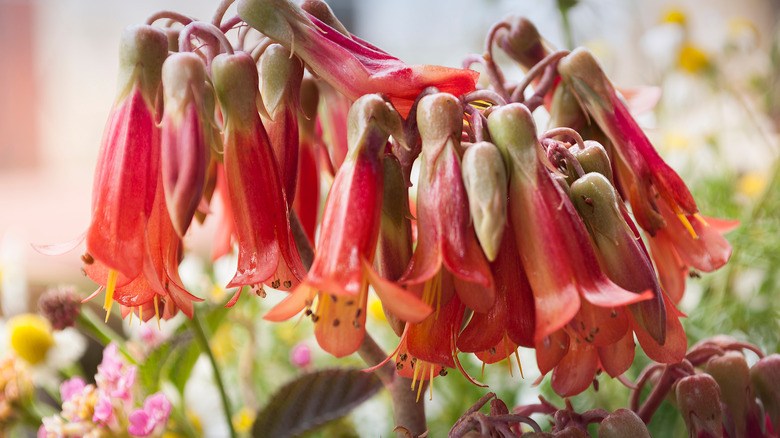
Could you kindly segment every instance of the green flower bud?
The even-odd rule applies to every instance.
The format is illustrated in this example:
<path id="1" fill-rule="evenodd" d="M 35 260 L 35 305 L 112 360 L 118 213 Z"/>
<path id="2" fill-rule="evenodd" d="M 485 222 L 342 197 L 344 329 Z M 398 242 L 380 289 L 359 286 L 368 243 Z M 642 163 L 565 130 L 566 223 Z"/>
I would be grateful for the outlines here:
<path id="1" fill-rule="evenodd" d="M 271 119 L 276 119 L 277 113 L 281 110 L 283 101 L 287 100 L 298 106 L 299 98 L 298 94 L 304 71 L 303 65 L 299 58 L 291 56 L 290 51 L 278 44 L 273 44 L 266 48 L 259 60 L 260 84 L 260 92 L 264 106 Z"/>
<path id="2" fill-rule="evenodd" d="M 438 93 L 423 97 L 419 102 L 417 110 L 417 121 L 422 143 L 427 150 L 424 154 L 433 159 L 438 156 L 438 152 L 450 138 L 459 144 L 463 127 L 463 108 L 461 102 L 453 95 L 446 93 Z"/>
<path id="3" fill-rule="evenodd" d="M 569 150 L 581 165 L 585 173 L 595 172 L 605 176 L 610 183 L 613 183 L 613 177 L 610 159 L 606 149 L 598 142 L 590 140 L 584 142 L 584 149 L 581 149 L 579 145 L 572 146 Z M 576 179 L 577 175 L 568 175 L 572 181 Z"/>
<path id="4" fill-rule="evenodd" d="M 211 64 L 212 78 L 218 100 L 222 108 L 225 123 L 236 123 L 246 127 L 251 126 L 251 121 L 257 113 L 256 99 L 258 98 L 259 80 L 256 66 L 254 61 L 250 55 L 244 52 L 237 52 L 233 54 L 221 54 L 216 56 Z"/>
<path id="5" fill-rule="evenodd" d="M 387 139 L 387 134 L 392 135 L 397 141 L 404 142 L 403 121 L 401 117 L 392 105 L 376 94 L 365 95 L 354 102 L 348 114 L 347 120 L 349 155 L 355 154 L 355 146 L 370 144 L 378 149 L 370 151 L 377 155 L 383 152 L 384 142 L 367 141 L 367 135 L 378 135 Z M 370 129 L 371 125 L 375 129 Z"/>
<path id="6" fill-rule="evenodd" d="M 470 212 L 473 219 L 477 237 L 484 252 L 489 261 L 494 261 L 499 249 L 507 219 L 507 193 L 508 179 L 501 154 L 494 144 L 486 142 L 480 142 L 467 148 L 462 159 L 462 170 L 464 184 L 468 195 Z"/>
<path id="7" fill-rule="evenodd" d="M 508 170 L 514 167 L 515 171 L 509 172 L 511 179 L 517 170 L 529 178 L 533 175 L 538 164 L 538 154 L 541 147 L 538 142 L 536 128 L 533 117 L 527 107 L 521 104 L 509 104 L 492 111 L 488 117 L 488 127 L 492 140 L 501 151 Z"/>
<path id="8" fill-rule="evenodd" d="M 168 38 L 162 30 L 148 25 L 135 25 L 126 28 L 120 40 L 118 95 L 117 101 L 121 100 L 137 82 L 147 102 L 154 102 L 161 82 L 162 65 L 168 55 Z"/>

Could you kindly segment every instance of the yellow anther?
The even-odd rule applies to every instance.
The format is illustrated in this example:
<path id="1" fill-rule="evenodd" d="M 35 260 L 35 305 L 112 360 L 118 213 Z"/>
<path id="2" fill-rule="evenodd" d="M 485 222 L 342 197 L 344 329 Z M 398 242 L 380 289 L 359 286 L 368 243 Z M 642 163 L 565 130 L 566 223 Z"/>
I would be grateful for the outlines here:
<path id="1" fill-rule="evenodd" d="M 678 218 L 694 239 L 698 239 L 698 236 L 690 223 L 685 215 L 681 213 L 677 213 Z"/>
<path id="2" fill-rule="evenodd" d="M 106 289 L 106 293 L 104 305 L 104 309 L 106 312 L 105 322 L 108 321 L 113 303 L 113 295 L 115 290 L 118 273 L 115 269 L 110 269 L 109 271 Z"/>

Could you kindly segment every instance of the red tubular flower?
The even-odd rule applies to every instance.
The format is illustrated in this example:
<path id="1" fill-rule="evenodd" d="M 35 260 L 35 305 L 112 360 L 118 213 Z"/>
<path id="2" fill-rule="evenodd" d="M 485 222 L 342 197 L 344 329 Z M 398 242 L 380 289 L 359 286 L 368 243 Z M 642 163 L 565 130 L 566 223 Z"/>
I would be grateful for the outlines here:
<path id="1" fill-rule="evenodd" d="M 382 158 L 390 131 L 398 138 L 402 138 L 401 117 L 378 95 L 367 95 L 355 102 L 349 114 L 349 154 L 336 176 L 326 203 L 320 236 L 312 266 L 303 282 L 283 301 L 266 314 L 265 319 L 276 321 L 288 319 L 306 307 L 315 323 L 315 333 L 321 347 L 338 358 L 355 352 L 362 342 L 365 332 L 367 290 L 369 283 L 373 286 L 383 304 L 404 321 L 419 322 L 431 313 L 431 309 L 413 295 L 379 276 L 372 267 L 379 231 L 383 190 L 383 171 Z M 317 301 L 314 311 L 310 310 L 316 297 Z"/>
<path id="2" fill-rule="evenodd" d="M 274 152 L 282 179 L 288 206 L 292 204 L 296 192 L 297 176 L 299 161 L 299 142 L 298 113 L 300 105 L 300 90 L 304 69 L 299 58 L 291 55 L 289 51 L 280 45 L 274 43 L 265 49 L 259 61 L 260 79 L 260 91 L 264 106 L 270 119 L 263 120 L 272 147 Z"/>
<path id="3" fill-rule="evenodd" d="M 731 253 L 731 246 L 699 215 L 697 206 L 687 187 L 677 174 L 663 161 L 622 102 L 593 55 L 585 49 L 577 49 L 559 62 L 558 71 L 571 87 L 586 110 L 614 145 L 613 163 L 618 179 L 620 192 L 630 203 L 638 224 L 652 236 L 663 230 L 674 233 L 674 238 L 669 240 L 688 264 L 698 264 L 704 271 L 711 271 L 725 264 Z"/>
<path id="4" fill-rule="evenodd" d="M 422 151 L 419 184 L 417 196 L 417 245 L 409 266 L 399 282 L 409 285 L 425 284 L 425 291 L 434 291 L 429 282 L 434 281 L 439 272 L 445 270 L 453 275 L 454 289 L 464 304 L 475 311 L 484 312 L 490 309 L 495 297 L 492 278 L 488 264 L 477 240 L 471 220 L 466 191 L 464 186 L 458 149 L 460 142 L 463 114 L 461 103 L 453 95 L 441 93 L 427 96 L 420 101 L 417 111 L 417 119 L 422 141 Z M 437 294 L 425 297 L 445 305 L 453 292 L 441 287 Z M 426 301 L 431 305 L 434 301 Z"/>
<path id="5" fill-rule="evenodd" d="M 320 98 L 317 120 L 324 144 L 328 147 L 329 157 L 332 175 L 340 168 L 347 154 L 348 147 L 347 134 L 347 117 L 350 107 L 350 100 L 325 81 L 318 81 L 317 86 Z"/>
<path id="6" fill-rule="evenodd" d="M 533 294 L 515 243 L 514 231 L 512 224 L 506 224 L 496 260 L 489 265 L 495 282 L 496 298 L 494 305 L 485 313 L 475 312 L 459 336 L 457 342 L 458 349 L 464 352 L 473 352 L 486 363 L 493 363 L 508 357 L 516 350 L 517 346 L 534 347 L 535 311 Z"/>
<path id="7" fill-rule="evenodd" d="M 242 52 L 230 55 L 224 53 L 215 57 L 211 65 L 213 82 L 222 110 L 224 121 L 224 162 L 228 194 L 235 224 L 238 243 L 238 270 L 228 287 L 259 284 L 264 283 L 276 289 L 293 289 L 305 275 L 305 270 L 298 254 L 290 229 L 288 208 L 275 158 L 255 105 L 258 92 L 258 76 L 254 61 L 248 54 Z M 240 294 L 240 289 L 229 302 L 228 307 L 234 305 Z"/>
<path id="8" fill-rule="evenodd" d="M 166 206 L 161 177 L 159 179 L 154 204 L 146 228 L 144 243 L 144 256 L 142 273 L 138 275 L 129 283 L 117 285 L 115 290 L 107 289 L 105 309 L 110 312 L 112 300 L 121 305 L 123 318 L 134 311 L 146 322 L 153 316 L 169 319 L 180 310 L 187 316 L 191 318 L 193 314 L 193 301 L 203 301 L 185 290 L 178 273 L 178 265 L 181 259 L 182 241 L 174 229 Z M 103 278 L 103 269 L 96 264 L 86 266 L 86 273 L 92 278 Z M 93 298 L 96 293 L 86 299 Z"/>
<path id="9" fill-rule="evenodd" d="M 123 35 L 120 48 L 120 93 L 109 117 L 103 137 L 93 186 L 91 223 L 86 235 L 87 269 L 92 279 L 106 288 L 106 309 L 110 305 L 115 287 L 128 284 L 142 272 L 144 260 L 146 226 L 152 210 L 159 170 L 160 138 L 155 103 L 160 84 L 161 68 L 167 54 L 167 38 L 164 33 L 149 26 L 129 27 Z"/>
<path id="10" fill-rule="evenodd" d="M 587 173 L 571 184 L 571 199 L 586 224 L 605 271 L 613 281 L 624 288 L 638 293 L 648 290 L 652 291 L 654 298 L 628 306 L 638 325 L 654 339 L 657 344 L 664 345 L 666 341 L 667 311 L 664 303 L 663 294 L 647 254 L 631 227 L 625 222 L 617 202 L 617 194 L 605 176 L 597 173 Z M 679 344 L 681 340 L 683 348 L 679 349 L 677 361 L 682 360 L 686 350 L 685 338 L 674 340 L 673 344 Z"/>
<path id="11" fill-rule="evenodd" d="M 624 290 L 609 280 L 599 266 L 583 224 L 570 201 L 542 163 L 541 146 L 536 137 L 536 131 L 532 116 L 524 105 L 511 104 L 492 111 L 488 119 L 488 126 L 494 142 L 501 150 L 510 167 L 509 216 L 515 228 L 516 242 L 533 291 L 536 309 L 536 326 L 534 340 L 537 344 L 568 323 L 585 304 L 580 299 L 580 294 L 588 303 L 608 309 L 640 301 L 651 297 L 651 291 L 637 294 Z"/>
<path id="12" fill-rule="evenodd" d="M 311 244 L 315 242 L 315 235 L 320 207 L 320 169 L 318 157 L 322 147 L 321 142 L 316 132 L 316 117 L 319 95 L 316 83 L 310 79 L 306 79 L 301 86 L 301 110 L 298 114 L 298 121 L 299 153 L 297 175 L 297 187 L 305 187 L 305 190 L 296 191 L 293 203 L 293 207 Z"/>
<path id="13" fill-rule="evenodd" d="M 205 85 L 205 67 L 200 57 L 190 52 L 172 54 L 163 65 L 162 77 L 165 100 L 162 124 L 161 159 L 163 184 L 166 201 L 174 228 L 180 237 L 184 235 L 190 224 L 203 195 L 210 155 L 205 124 L 209 123 L 204 105 Z"/>
<path id="14" fill-rule="evenodd" d="M 371 93 L 383 93 L 388 96 L 401 115 L 405 117 L 418 94 L 427 87 L 434 86 L 440 90 L 457 96 L 475 89 L 478 72 L 428 65 L 408 66 L 397 58 L 352 35 L 346 36 L 304 11 L 289 0 L 240 0 L 237 7 L 239 15 L 245 22 L 298 55 L 315 73 L 353 101 L 363 95 Z"/>

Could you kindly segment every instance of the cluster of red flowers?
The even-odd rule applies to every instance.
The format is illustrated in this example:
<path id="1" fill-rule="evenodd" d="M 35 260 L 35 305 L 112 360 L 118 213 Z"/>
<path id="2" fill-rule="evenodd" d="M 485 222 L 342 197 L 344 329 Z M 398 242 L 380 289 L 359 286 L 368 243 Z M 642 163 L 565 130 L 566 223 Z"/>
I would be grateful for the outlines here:
<path id="1" fill-rule="evenodd" d="M 348 32 L 321 1 L 308 0 L 300 7 L 287 0 L 239 0 L 237 17 L 211 24 L 168 13 L 185 26 L 177 30 L 138 25 L 127 30 L 121 49 L 120 93 L 106 129 L 95 179 L 92 217 L 84 260 L 87 274 L 106 289 L 106 309 L 115 300 L 127 315 L 170 317 L 179 310 L 191 317 L 195 298 L 186 291 L 177 273 L 184 235 L 193 220 L 205 220 L 215 191 L 223 202 L 214 255 L 224 255 L 237 246 L 239 268 L 228 286 L 240 288 L 227 306 L 235 304 L 242 286 L 266 286 L 291 293 L 265 316 L 270 320 L 285 320 L 302 311 L 313 320 L 319 345 L 337 357 L 357 352 L 364 338 L 369 284 L 381 300 L 389 320 L 401 339 L 395 362 L 399 374 L 424 380 L 458 366 L 457 353 L 470 351 L 489 364 L 509 357 L 519 346 L 535 348 L 542 373 L 552 372 L 553 389 L 564 396 L 584 391 L 600 368 L 616 377 L 632 364 L 636 338 L 652 360 L 668 363 L 681 361 L 687 346 L 675 303 L 680 301 L 689 269 L 711 271 L 725 264 L 732 250 L 719 231 L 733 224 L 703 218 L 681 178 L 662 161 L 589 51 L 550 52 L 531 24 L 517 17 L 501 23 L 490 32 L 487 54 L 466 61 L 484 63 L 490 83 L 478 88 L 476 71 L 432 66 L 410 66 Z M 528 71 L 521 83 L 508 82 L 491 58 L 495 42 Z M 320 174 L 329 172 L 334 179 L 318 223 Z M 538 136 L 532 112 L 541 107 L 549 111 L 552 129 Z M 301 248 L 310 246 L 319 231 L 310 268 Z M 626 204 L 644 233 L 652 252 L 647 251 Z M 257 44 L 251 44 L 247 25 L 262 33 Z M 223 33 L 239 28 L 234 44 Z M 416 188 L 416 202 L 409 202 L 410 186 Z M 526 98 L 524 89 L 533 82 L 534 94 Z M 414 180 L 411 164 L 421 163 Z"/>

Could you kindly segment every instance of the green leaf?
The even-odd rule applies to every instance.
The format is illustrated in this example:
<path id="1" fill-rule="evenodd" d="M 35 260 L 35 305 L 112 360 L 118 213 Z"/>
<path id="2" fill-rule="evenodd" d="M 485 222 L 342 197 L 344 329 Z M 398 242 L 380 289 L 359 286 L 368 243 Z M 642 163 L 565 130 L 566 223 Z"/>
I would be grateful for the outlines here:
<path id="1" fill-rule="evenodd" d="M 333 369 L 318 371 L 306 374 L 286 384 L 274 394 L 268 404 L 259 412 L 253 427 L 252 437 L 292 437 L 313 429 L 329 421 L 345 415 L 355 407 L 375 394 L 382 386 L 380 380 L 373 374 L 354 369 Z"/>

